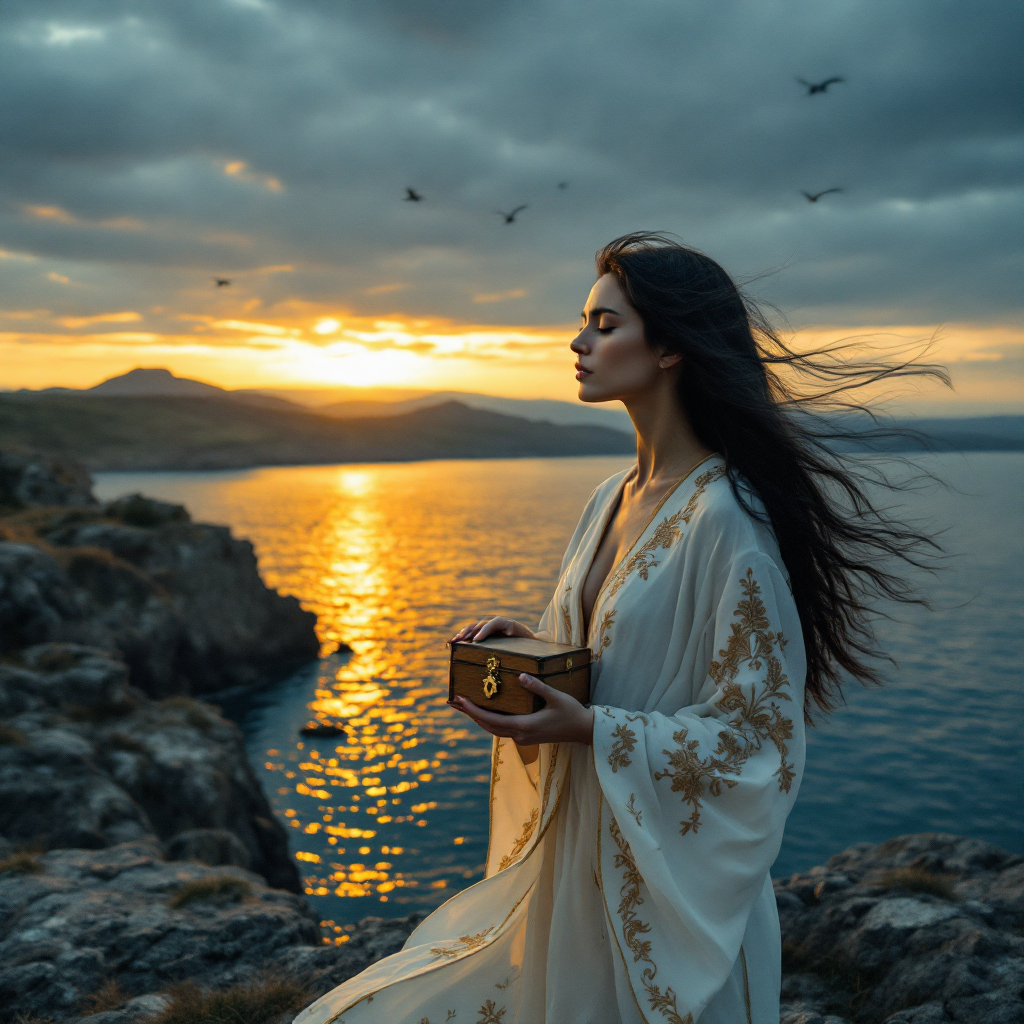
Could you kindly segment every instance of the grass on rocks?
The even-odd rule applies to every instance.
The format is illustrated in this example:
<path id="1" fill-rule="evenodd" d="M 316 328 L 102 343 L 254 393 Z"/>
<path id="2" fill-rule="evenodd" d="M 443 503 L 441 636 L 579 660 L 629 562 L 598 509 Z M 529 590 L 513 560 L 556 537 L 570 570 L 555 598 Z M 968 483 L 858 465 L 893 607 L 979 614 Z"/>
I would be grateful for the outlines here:
<path id="1" fill-rule="evenodd" d="M 34 874 L 42 872 L 44 868 L 36 857 L 26 852 L 17 852 L 4 859 L 0 860 L 0 875 L 5 873 Z"/>
<path id="2" fill-rule="evenodd" d="M 929 894 L 951 902 L 960 900 L 953 887 L 954 879 L 949 876 L 937 874 L 922 867 L 909 866 L 885 872 L 879 879 L 879 884 L 886 890 L 901 889 L 911 892 Z"/>
<path id="3" fill-rule="evenodd" d="M 115 979 L 107 979 L 99 989 L 82 999 L 80 1005 L 83 1014 L 90 1015 L 106 1012 L 118 1009 L 126 1003 L 131 997 L 130 993 Z"/>
<path id="4" fill-rule="evenodd" d="M 11 746 L 24 744 L 26 740 L 25 734 L 18 729 L 0 722 L 0 746 Z"/>
<path id="5" fill-rule="evenodd" d="M 169 906 L 180 909 L 198 901 L 213 900 L 224 903 L 241 901 L 251 896 L 252 888 L 249 881 L 225 874 L 196 879 L 185 883 L 169 898 Z"/>
<path id="6" fill-rule="evenodd" d="M 270 978 L 217 991 L 204 991 L 193 983 L 184 983 L 169 990 L 172 1004 L 165 1010 L 146 1024 L 277 1024 L 284 1015 L 298 1012 L 311 1001 L 312 996 L 305 986 L 293 980 L 278 978 Z"/>
<path id="7" fill-rule="evenodd" d="M 63 713 L 69 720 L 84 724 L 103 726 L 122 719 L 133 712 L 137 706 L 135 702 L 127 699 L 119 701 L 96 701 L 87 705 L 71 704 L 63 706 Z"/>
<path id="8" fill-rule="evenodd" d="M 834 1009 L 844 1016 L 854 1017 L 867 998 L 876 979 L 859 970 L 850 962 L 834 956 L 820 956 L 819 952 L 811 946 L 783 940 L 782 949 L 782 964 L 784 973 L 812 973 L 824 980 L 835 993 L 836 1003 Z"/>
<path id="9" fill-rule="evenodd" d="M 188 724 L 201 731 L 208 733 L 217 727 L 219 723 L 216 707 L 184 695 L 177 695 L 161 700 L 158 705 L 159 709 L 182 715 Z"/>

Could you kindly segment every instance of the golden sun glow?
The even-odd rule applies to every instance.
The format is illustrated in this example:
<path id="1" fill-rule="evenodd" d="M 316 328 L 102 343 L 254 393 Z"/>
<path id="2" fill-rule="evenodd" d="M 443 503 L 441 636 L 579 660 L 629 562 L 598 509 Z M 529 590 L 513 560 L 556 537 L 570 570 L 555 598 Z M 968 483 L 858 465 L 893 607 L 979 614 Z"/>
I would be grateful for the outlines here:
<path id="1" fill-rule="evenodd" d="M 42 309 L 0 310 L 0 387 L 87 387 L 138 366 L 163 366 L 180 376 L 193 377 L 226 387 L 273 387 L 390 386 L 431 390 L 471 391 L 514 397 L 573 399 L 577 389 L 569 344 L 575 333 L 573 325 L 514 327 L 465 324 L 434 318 L 357 316 L 325 305 L 289 300 L 267 310 L 252 302 L 223 304 L 221 315 L 173 315 L 158 307 L 147 310 L 117 310 L 70 317 Z M 1024 330 L 1013 327 L 955 324 L 948 325 L 835 327 L 826 325 L 808 327 L 792 337 L 796 347 L 811 347 L 854 336 L 875 337 L 884 345 L 914 347 L 934 337 L 930 359 L 950 365 L 958 391 L 949 393 L 929 384 L 912 401 L 951 409 L 989 404 L 1003 412 L 1024 406 L 1019 365 L 1024 356 Z M 132 330 L 107 330 L 131 324 Z"/>

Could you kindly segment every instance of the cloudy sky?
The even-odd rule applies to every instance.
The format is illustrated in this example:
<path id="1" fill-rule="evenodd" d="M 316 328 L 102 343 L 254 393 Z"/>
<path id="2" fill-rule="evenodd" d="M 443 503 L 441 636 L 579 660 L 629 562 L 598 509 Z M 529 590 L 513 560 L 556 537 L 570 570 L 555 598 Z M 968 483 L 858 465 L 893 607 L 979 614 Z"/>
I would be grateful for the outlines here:
<path id="1" fill-rule="evenodd" d="M 1024 328 L 1021 321 L 1024 236 L 1024 6 L 1003 0 L 883 2 L 724 0 L 333 0 L 4 0 L 0 13 L 0 386 L 88 385 L 137 365 L 159 365 L 225 385 L 382 383 L 569 398 L 575 388 L 565 346 L 593 278 L 593 250 L 616 234 L 639 228 L 668 229 L 713 255 L 811 339 L 872 331 L 922 339 L 939 329 L 938 351 L 953 365 L 957 397 L 925 396 L 958 412 L 1024 410 Z M 846 79 L 811 97 L 799 81 Z M 800 193 L 842 188 L 811 205 Z M 496 212 L 527 205 L 510 225 Z M 402 201 L 407 185 L 423 194 L 421 203 Z"/>

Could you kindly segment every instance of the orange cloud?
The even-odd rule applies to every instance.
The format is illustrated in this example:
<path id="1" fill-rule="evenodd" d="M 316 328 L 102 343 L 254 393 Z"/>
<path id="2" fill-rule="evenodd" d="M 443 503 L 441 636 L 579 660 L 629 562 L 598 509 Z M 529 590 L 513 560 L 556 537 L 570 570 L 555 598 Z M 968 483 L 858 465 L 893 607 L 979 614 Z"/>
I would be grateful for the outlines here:
<path id="1" fill-rule="evenodd" d="M 30 205 L 25 207 L 26 211 L 36 218 L 43 219 L 54 220 L 63 223 L 73 224 L 77 223 L 76 218 L 67 211 L 57 206 L 34 206 Z"/>
<path id="2" fill-rule="evenodd" d="M 0 316 L 18 322 L 19 332 L 0 335 L 2 386 L 84 385 L 136 366 L 159 362 L 181 375 L 199 377 L 227 387 L 280 386 L 381 385 L 443 390 L 468 390 L 515 397 L 573 398 L 576 388 L 568 344 L 575 332 L 574 326 L 518 327 L 460 323 L 441 318 L 365 317 L 329 304 L 290 300 L 260 310 L 259 319 L 240 319 L 202 314 L 177 314 L 162 331 L 156 314 L 149 318 L 151 330 L 134 332 L 70 333 L 105 322 L 126 323 L 143 319 L 132 311 L 57 319 L 69 333 L 56 333 L 46 324 L 47 311 L 14 311 Z M 873 339 L 883 347 L 913 348 L 934 337 L 929 360 L 949 365 L 956 389 L 953 393 L 929 383 L 903 388 L 899 407 L 937 414 L 976 414 L 987 411 L 1024 411 L 1024 328 L 952 323 L 938 330 L 934 326 L 841 328 L 822 324 L 796 333 L 791 340 L 799 348 L 815 347 L 859 336 L 858 345 Z"/>
<path id="3" fill-rule="evenodd" d="M 71 316 L 58 318 L 57 322 L 62 326 L 71 329 L 75 329 L 94 324 L 106 322 L 134 322 L 143 319 L 139 313 L 132 311 L 124 311 L 115 313 L 101 314 L 91 316 L 75 317 Z"/>
<path id="4" fill-rule="evenodd" d="M 267 189 L 274 192 L 280 192 L 284 189 L 279 179 L 273 176 L 257 174 L 250 171 L 246 162 L 239 160 L 227 161 L 223 166 L 223 171 L 225 175 L 244 181 L 258 184 Z"/>
<path id="5" fill-rule="evenodd" d="M 139 231 L 145 228 L 145 223 L 136 217 L 122 216 L 94 221 L 84 220 L 57 206 L 29 205 L 22 208 L 34 218 L 79 227 L 126 231 Z"/>

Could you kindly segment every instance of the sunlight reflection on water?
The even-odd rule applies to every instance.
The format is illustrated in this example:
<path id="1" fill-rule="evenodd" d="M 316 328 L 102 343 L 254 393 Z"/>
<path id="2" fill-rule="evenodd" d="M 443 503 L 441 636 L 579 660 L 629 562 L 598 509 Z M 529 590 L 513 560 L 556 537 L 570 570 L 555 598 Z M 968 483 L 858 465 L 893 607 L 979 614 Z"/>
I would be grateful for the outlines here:
<path id="1" fill-rule="evenodd" d="M 325 649 L 344 639 L 354 649 L 351 656 L 331 655 L 267 692 L 223 702 L 246 732 L 248 749 L 276 813 L 285 821 L 311 900 L 344 941 L 346 925 L 369 913 L 392 916 L 433 907 L 480 876 L 486 851 L 489 738 L 447 706 L 447 638 L 468 619 L 501 611 L 534 624 L 550 595 L 566 543 L 593 486 L 630 462 L 621 457 L 276 468 L 229 473 L 99 474 L 96 491 L 103 499 L 135 490 L 187 504 L 196 519 L 225 523 L 254 542 L 265 582 L 297 597 L 317 615 Z M 937 611 L 916 612 L 882 628 L 883 643 L 902 663 L 892 687 L 850 692 L 850 705 L 809 734 L 808 769 L 776 872 L 805 869 L 851 843 L 933 828 L 973 835 L 1020 849 L 1021 705 L 1024 542 L 1021 538 L 1021 455 L 943 456 L 940 469 L 971 493 L 931 492 L 921 500 L 936 526 L 952 526 L 946 546 L 963 556 L 931 587 Z M 304 737 L 299 730 L 314 722 L 338 727 L 337 736 Z"/>
<path id="2" fill-rule="evenodd" d="M 482 874 L 487 842 L 490 738 L 447 705 L 447 640 L 466 620 L 501 611 L 535 624 L 550 595 L 565 546 L 592 488 L 630 462 L 620 457 L 553 460 L 470 461 L 274 469 L 204 474 L 102 474 L 97 489 L 103 496 L 134 490 L 184 503 L 198 519 L 229 523 L 237 534 L 253 540 L 266 583 L 298 598 L 319 616 L 319 633 L 328 648 L 343 640 L 353 648 L 352 656 L 333 655 L 268 693 L 224 702 L 225 710 L 242 723 L 252 757 L 275 811 L 286 821 L 306 887 L 324 918 L 347 923 L 369 913 L 394 915 L 433 907 Z M 337 737 L 303 737 L 298 730 L 315 722 L 339 727 Z"/>

